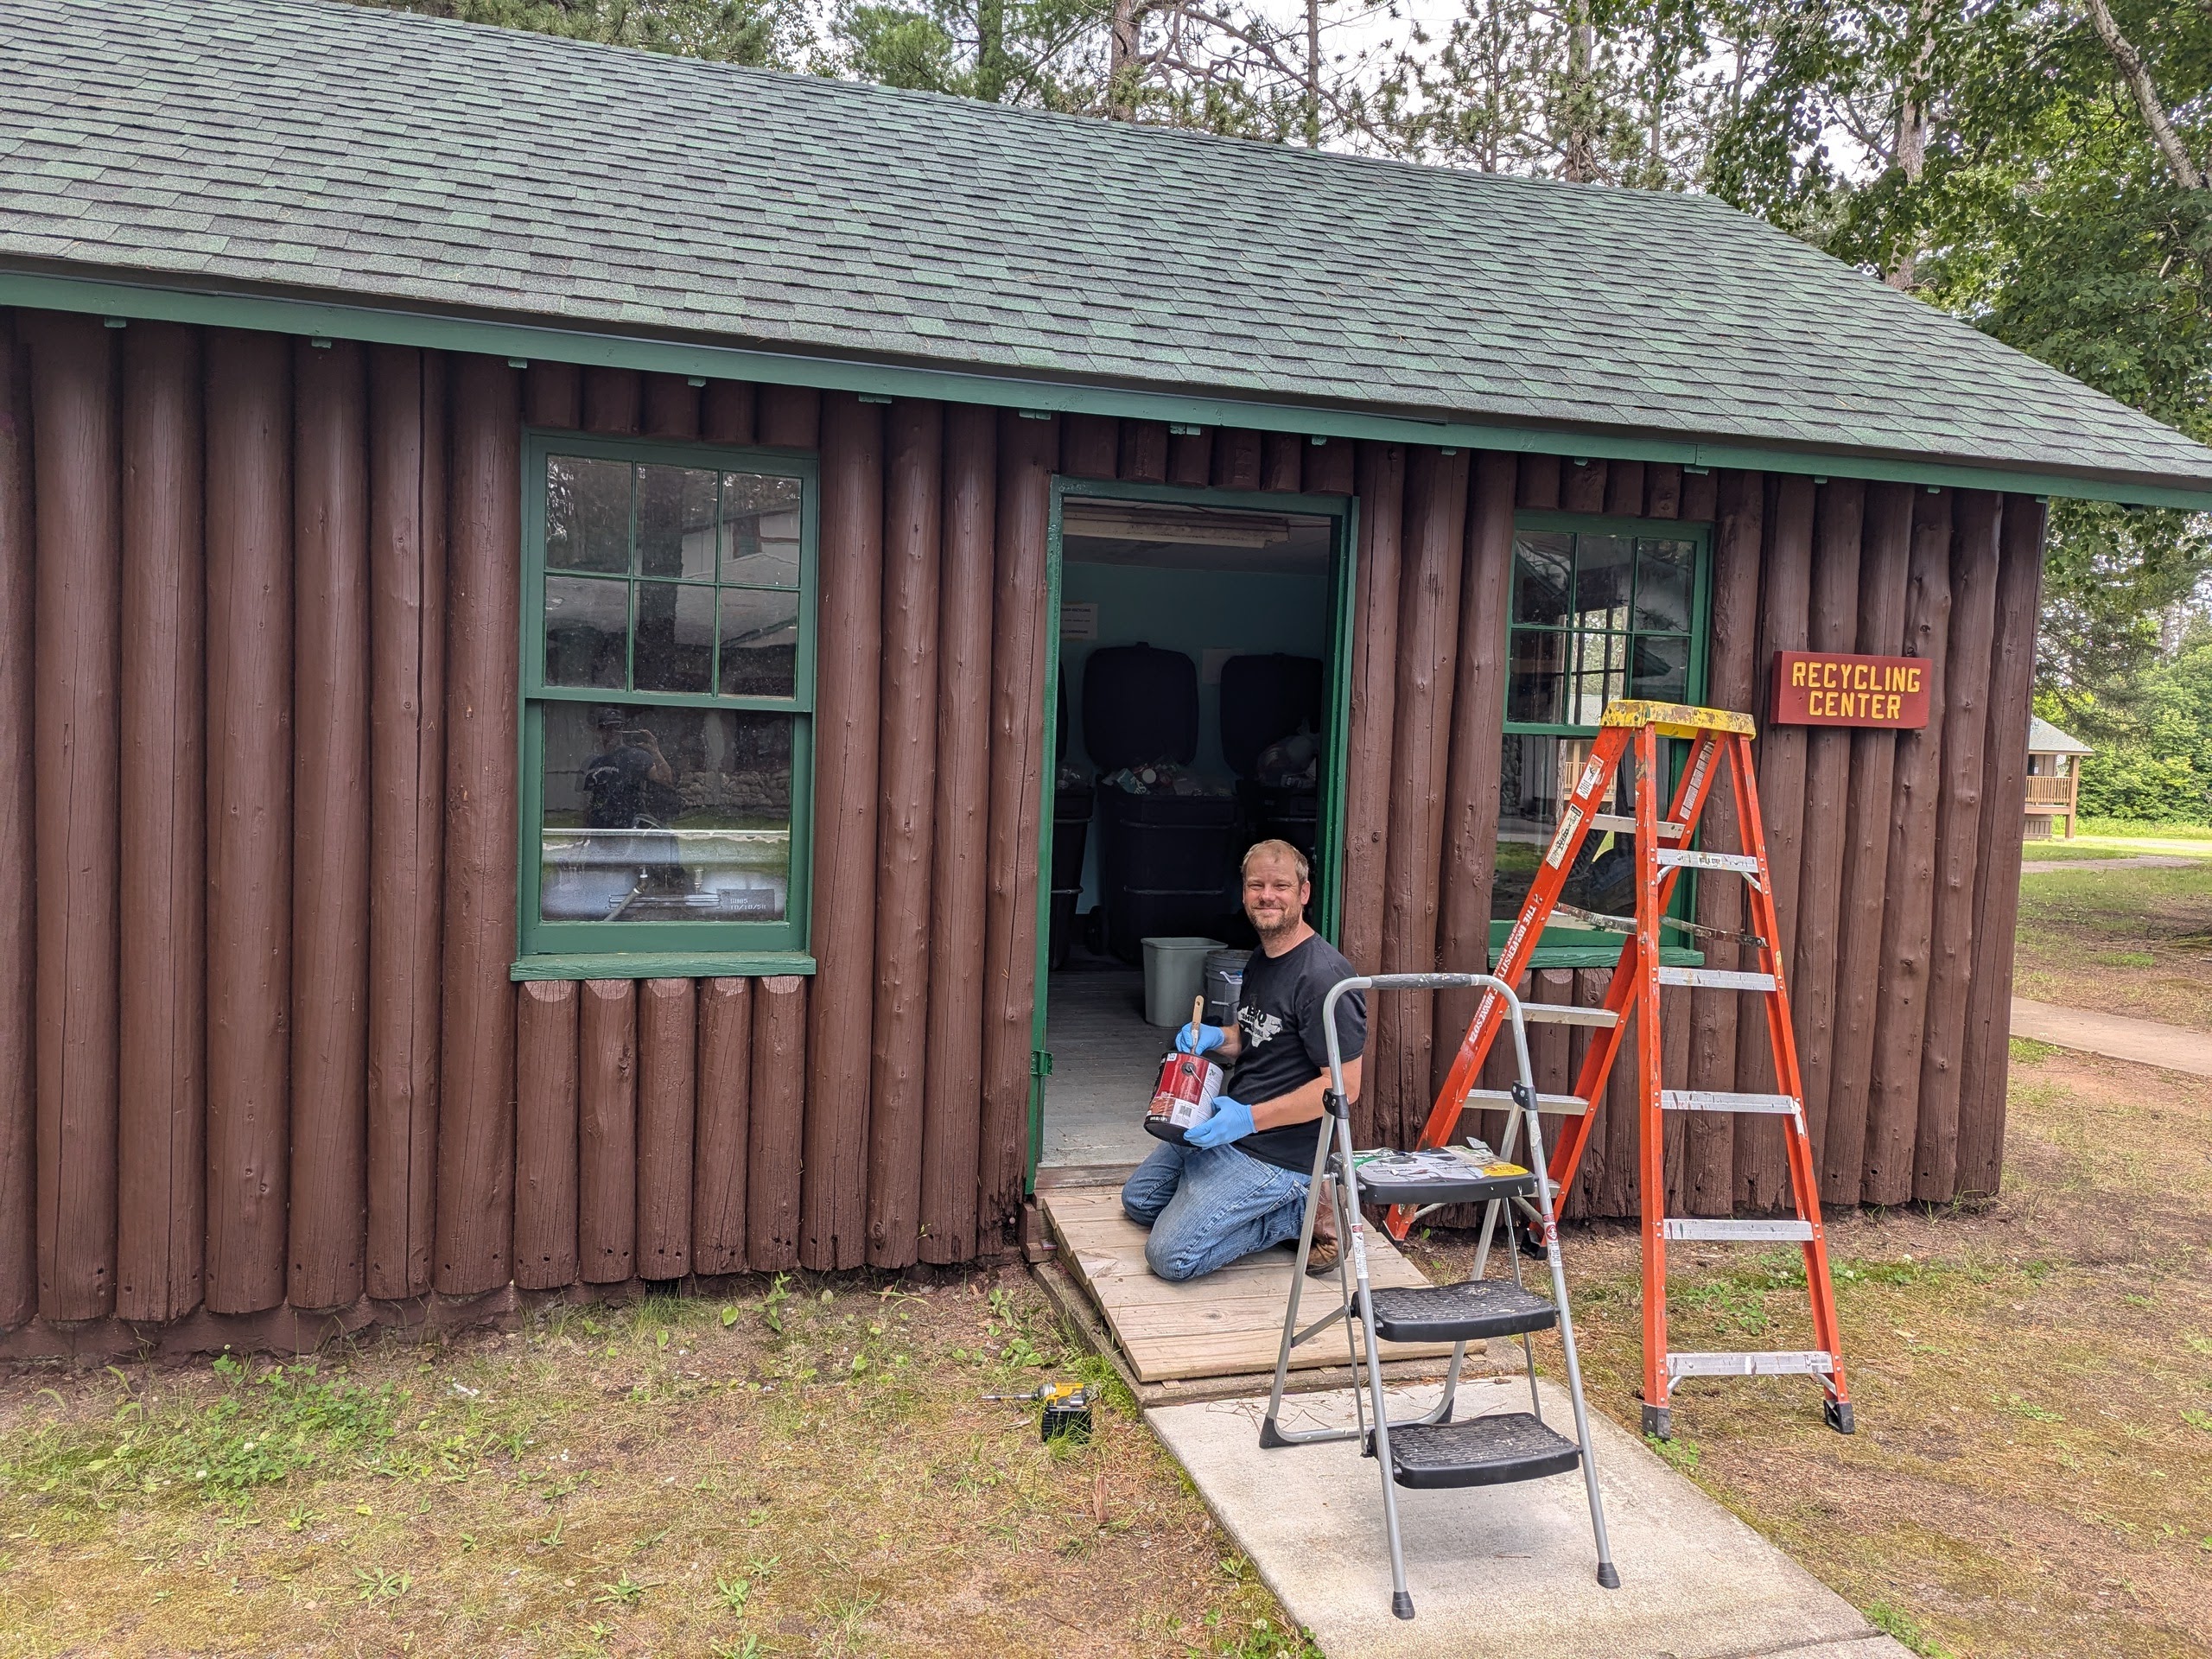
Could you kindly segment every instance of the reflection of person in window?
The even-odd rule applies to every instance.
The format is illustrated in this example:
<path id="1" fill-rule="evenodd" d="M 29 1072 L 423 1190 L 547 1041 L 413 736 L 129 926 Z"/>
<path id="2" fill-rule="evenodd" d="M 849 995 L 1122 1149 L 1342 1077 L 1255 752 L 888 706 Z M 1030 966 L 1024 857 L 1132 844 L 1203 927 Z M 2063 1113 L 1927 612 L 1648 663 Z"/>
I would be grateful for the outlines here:
<path id="1" fill-rule="evenodd" d="M 626 713 L 620 709 L 610 708 L 601 709 L 595 721 L 599 748 L 583 769 L 581 783 L 588 800 L 585 814 L 586 826 L 595 829 L 662 828 L 662 813 L 655 810 L 673 792 L 673 771 L 652 731 L 642 728 L 625 728 Z"/>

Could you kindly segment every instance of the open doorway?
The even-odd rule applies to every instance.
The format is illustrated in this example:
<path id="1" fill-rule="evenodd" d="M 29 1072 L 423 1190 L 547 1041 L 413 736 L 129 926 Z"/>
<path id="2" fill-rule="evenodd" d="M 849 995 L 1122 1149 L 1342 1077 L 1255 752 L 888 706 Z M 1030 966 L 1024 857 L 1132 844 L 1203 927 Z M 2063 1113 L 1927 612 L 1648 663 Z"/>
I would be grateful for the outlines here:
<path id="1" fill-rule="evenodd" d="M 1255 942 L 1240 909 L 1238 862 L 1251 842 L 1273 836 L 1293 842 L 1314 867 L 1313 923 L 1333 936 L 1340 787 L 1336 777 L 1350 664 L 1342 631 L 1350 580 L 1346 502 L 1093 487 L 1064 483 L 1057 543 L 1060 626 L 1052 695 L 1057 763 L 1046 855 L 1050 888 L 1042 949 L 1039 1046 L 1052 1055 L 1034 1145 L 1039 1166 L 1128 1166 L 1152 1149 L 1141 1122 L 1159 1065 L 1198 989 L 1214 1024 L 1233 1018 L 1243 955 Z M 1147 1007 L 1146 962 L 1155 974 Z"/>

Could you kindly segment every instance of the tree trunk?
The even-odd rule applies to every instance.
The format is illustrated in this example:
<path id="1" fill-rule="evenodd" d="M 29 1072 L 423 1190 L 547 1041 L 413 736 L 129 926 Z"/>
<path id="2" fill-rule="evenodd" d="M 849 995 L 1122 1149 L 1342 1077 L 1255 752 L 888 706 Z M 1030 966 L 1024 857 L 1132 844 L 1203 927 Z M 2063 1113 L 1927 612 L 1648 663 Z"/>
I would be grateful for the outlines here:
<path id="1" fill-rule="evenodd" d="M 1588 0 L 1571 0 L 1567 12 L 1568 61 L 1563 176 L 1571 182 L 1593 182 L 1598 179 L 1595 89 L 1592 84 L 1594 37 Z"/>
<path id="2" fill-rule="evenodd" d="M 1318 148 L 1321 137 L 1319 45 L 1319 0 L 1306 0 L 1306 41 L 1305 137 L 1307 148 Z"/>
<path id="3" fill-rule="evenodd" d="M 1136 84 L 1141 72 L 1137 61 L 1142 22 L 1147 8 L 1140 0 L 1115 0 L 1110 24 L 1109 68 L 1107 89 L 1108 118 L 1128 123 L 1135 119 Z"/>
<path id="4" fill-rule="evenodd" d="M 2120 32 L 2106 0 L 2086 0 L 2092 22 L 2121 72 L 2160 151 L 2183 186 L 2192 191 L 2205 188 L 2205 177 L 2171 123 L 2152 77 L 2139 52 Z"/>
<path id="5" fill-rule="evenodd" d="M 995 103 L 1002 99 L 1009 73 L 1005 47 L 1006 0 L 982 0 L 978 7 L 978 46 L 976 95 L 982 101 Z"/>

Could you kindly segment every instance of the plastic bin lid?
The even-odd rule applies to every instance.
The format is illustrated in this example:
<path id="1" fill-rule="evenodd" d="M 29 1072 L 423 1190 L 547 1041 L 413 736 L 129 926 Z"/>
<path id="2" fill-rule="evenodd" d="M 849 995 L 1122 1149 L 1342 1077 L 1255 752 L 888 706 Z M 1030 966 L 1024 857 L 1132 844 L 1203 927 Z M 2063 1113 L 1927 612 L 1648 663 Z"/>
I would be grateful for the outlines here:
<path id="1" fill-rule="evenodd" d="M 1324 729 L 1325 666 L 1320 659 L 1283 653 L 1238 655 L 1223 664 L 1219 707 L 1220 736 L 1224 760 L 1239 777 L 1253 777 L 1262 753 L 1270 744 L 1297 733 L 1302 725 L 1318 735 Z"/>

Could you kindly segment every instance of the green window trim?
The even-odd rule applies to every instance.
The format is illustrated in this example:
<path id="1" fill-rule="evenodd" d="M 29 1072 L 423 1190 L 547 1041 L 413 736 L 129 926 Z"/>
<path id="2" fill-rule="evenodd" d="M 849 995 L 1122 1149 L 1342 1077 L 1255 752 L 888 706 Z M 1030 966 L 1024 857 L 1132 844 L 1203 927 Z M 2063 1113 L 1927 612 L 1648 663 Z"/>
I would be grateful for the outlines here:
<path id="1" fill-rule="evenodd" d="M 1710 620 L 1711 526 L 1707 523 L 1546 511 L 1522 511 L 1515 513 L 1514 537 L 1549 532 L 1686 541 L 1695 544 L 1685 696 L 1694 704 L 1706 696 Z M 1617 963 L 1625 936 L 1556 919 L 1548 925 L 1531 957 L 1532 969 L 1567 969 L 1610 968 Z M 1590 631 L 1517 624 L 1520 561 L 1516 551 L 1504 616 L 1497 623 L 1509 675 L 1512 660 L 1510 643 L 1515 630 L 1571 633 Z M 1600 728 L 1593 723 L 1516 721 L 1508 717 L 1503 723 L 1500 740 L 1517 735 L 1594 738 Z M 1701 966 L 1704 953 L 1684 945 L 1665 944 L 1661 957 L 1667 965 Z M 1694 903 L 1694 872 L 1676 885 L 1672 913 L 1688 916 Z M 1512 924 L 1510 918 L 1492 918 L 1490 935 L 1491 960 L 1495 966 Z M 1642 632 L 1634 628 L 1632 621 L 1618 634 L 1631 640 Z"/>
<path id="2" fill-rule="evenodd" d="M 608 437 L 531 429 L 523 445 L 524 563 L 521 600 L 518 923 L 518 956 L 510 970 L 514 980 L 811 974 L 810 893 L 819 515 L 818 468 L 814 456 L 744 446 Z M 548 461 L 553 457 L 791 478 L 799 484 L 799 541 L 791 695 L 721 692 L 720 671 L 711 670 L 703 692 L 552 685 L 547 681 Z M 789 849 L 784 918 L 779 920 L 619 921 L 545 919 L 543 915 L 545 723 L 549 709 L 575 704 L 627 706 L 734 714 L 767 713 L 790 716 Z M 723 571 L 719 549 L 712 574 L 658 579 L 638 566 L 638 511 L 633 503 L 625 530 L 627 562 L 621 571 L 589 575 L 602 585 L 627 584 L 626 613 L 634 626 L 642 592 L 652 582 L 695 593 L 790 592 L 790 583 L 768 578 L 734 580 Z M 636 678 L 634 637 L 625 635 L 624 678 Z M 713 663 L 725 643 L 717 627 Z"/>

